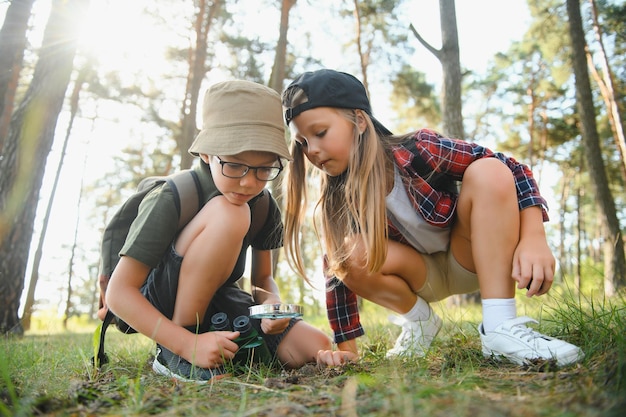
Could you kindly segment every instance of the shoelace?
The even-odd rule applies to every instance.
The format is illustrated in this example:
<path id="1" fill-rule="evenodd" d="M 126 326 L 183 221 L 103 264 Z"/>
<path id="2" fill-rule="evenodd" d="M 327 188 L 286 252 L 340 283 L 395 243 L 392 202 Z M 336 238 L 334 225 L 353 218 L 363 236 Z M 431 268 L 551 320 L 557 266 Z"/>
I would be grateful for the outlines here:
<path id="1" fill-rule="evenodd" d="M 544 335 L 538 332 L 523 325 L 519 325 L 511 327 L 511 332 L 515 335 L 520 334 L 519 338 L 523 340 L 528 343 L 529 343 L 533 340 L 537 339 L 541 339 L 549 341 L 550 339 Z"/>
<path id="2" fill-rule="evenodd" d="M 535 339 L 542 338 L 546 339 L 542 334 L 524 325 L 516 325 L 511 328 L 511 333 L 515 335 L 519 335 L 518 337 L 526 342 L 530 342 Z"/>

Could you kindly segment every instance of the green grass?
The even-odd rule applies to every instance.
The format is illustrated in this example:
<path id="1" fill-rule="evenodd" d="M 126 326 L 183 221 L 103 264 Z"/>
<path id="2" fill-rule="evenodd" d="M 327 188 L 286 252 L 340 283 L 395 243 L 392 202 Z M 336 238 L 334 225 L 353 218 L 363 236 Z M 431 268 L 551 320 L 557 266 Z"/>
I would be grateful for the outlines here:
<path id="1" fill-rule="evenodd" d="M 142 335 L 124 335 L 115 330 L 109 331 L 106 343 L 111 362 L 100 371 L 91 367 L 93 322 L 85 331 L 60 332 L 43 329 L 19 339 L 0 339 L 0 415 L 13 416 L 47 415 L 52 416 L 137 415 L 184 416 L 414 416 L 623 416 L 626 410 L 626 303 L 623 295 L 609 300 L 578 297 L 556 289 L 554 296 L 537 299 L 519 298 L 518 313 L 540 319 L 540 331 L 578 344 L 587 353 L 583 363 L 560 369 L 544 364 L 521 367 L 482 357 L 476 326 L 480 320 L 480 307 L 476 305 L 455 306 L 449 300 L 433 306 L 444 321 L 444 326 L 426 358 L 407 360 L 387 360 L 384 353 L 393 343 L 399 329 L 389 325 L 386 311 L 369 303 L 363 305 L 362 316 L 368 334 L 358 341 L 364 357 L 360 362 L 337 368 L 321 368 L 312 365 L 290 372 L 255 365 L 234 376 L 204 385 L 181 383 L 155 375 L 150 369 L 155 345 Z"/>

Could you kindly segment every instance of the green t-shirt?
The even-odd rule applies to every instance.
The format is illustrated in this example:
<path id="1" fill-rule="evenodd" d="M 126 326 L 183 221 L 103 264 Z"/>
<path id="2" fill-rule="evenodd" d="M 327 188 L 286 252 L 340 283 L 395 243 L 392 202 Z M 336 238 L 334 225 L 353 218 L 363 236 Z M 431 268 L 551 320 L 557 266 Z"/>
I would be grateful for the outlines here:
<path id="1" fill-rule="evenodd" d="M 130 227 L 127 239 L 120 252 L 120 256 L 129 256 L 153 268 L 158 265 L 178 233 L 178 215 L 172 191 L 168 184 L 165 183 L 145 196 L 138 209 L 138 215 Z M 279 209 L 275 200 L 270 195 L 267 219 L 256 236 L 253 242 L 249 242 L 249 236 L 245 236 L 237 263 L 229 281 L 240 278 L 243 274 L 245 266 L 246 252 L 249 246 L 261 250 L 269 250 L 283 247 L 283 226 Z M 204 196 L 204 204 L 216 196 L 222 195 L 217 189 L 212 178 L 209 166 L 201 161 L 192 168 L 197 172 Z M 251 200 L 248 204 L 252 207 L 260 195 Z M 216 234 L 215 239 L 221 239 Z"/>

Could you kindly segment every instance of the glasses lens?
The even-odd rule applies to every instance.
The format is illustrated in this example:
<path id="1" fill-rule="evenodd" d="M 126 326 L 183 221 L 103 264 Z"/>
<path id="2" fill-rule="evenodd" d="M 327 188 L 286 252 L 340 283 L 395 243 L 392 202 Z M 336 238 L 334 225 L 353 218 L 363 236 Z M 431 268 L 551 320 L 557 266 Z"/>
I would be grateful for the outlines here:
<path id="1" fill-rule="evenodd" d="M 260 167 L 256 169 L 256 176 L 259 180 L 268 181 L 275 179 L 279 174 L 281 170 L 277 167 Z"/>
<path id="2" fill-rule="evenodd" d="M 249 168 L 245 165 L 235 163 L 231 163 L 225 162 L 227 163 L 222 163 L 222 174 L 227 177 L 234 178 L 239 178 L 245 176 Z"/>

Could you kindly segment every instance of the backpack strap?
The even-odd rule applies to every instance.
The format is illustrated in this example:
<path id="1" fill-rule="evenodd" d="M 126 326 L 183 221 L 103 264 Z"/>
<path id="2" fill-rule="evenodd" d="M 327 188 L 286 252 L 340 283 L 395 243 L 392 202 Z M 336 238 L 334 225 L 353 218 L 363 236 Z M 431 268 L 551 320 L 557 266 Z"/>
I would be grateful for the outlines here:
<path id="1" fill-rule="evenodd" d="M 92 357 L 92 364 L 97 368 L 101 367 L 109 362 L 108 356 L 105 352 L 105 347 L 104 345 L 106 332 L 109 325 L 113 322 L 116 317 L 111 311 L 107 309 L 106 315 L 99 329 L 96 329 L 96 333 L 94 336 L 94 343 L 96 343 L 96 336 L 98 339 L 97 352 L 98 353 L 94 352 L 94 357 Z"/>
<path id="2" fill-rule="evenodd" d="M 250 241 L 255 238 L 258 233 L 266 222 L 269 210 L 269 191 L 267 188 L 263 188 L 262 194 L 251 208 L 251 225 L 249 231 Z"/>
<path id="3" fill-rule="evenodd" d="M 178 222 L 178 230 L 182 229 L 199 211 L 204 201 L 204 194 L 197 173 L 191 169 L 178 172 L 167 177 L 148 177 L 141 181 L 137 188 L 139 193 L 136 198 L 132 199 L 132 209 L 124 211 L 120 209 L 116 215 L 117 216 L 127 212 L 135 216 L 139 205 L 146 194 L 160 184 L 167 182 L 172 190 L 177 211 L 179 215 Z M 109 250 L 110 266 L 106 275 L 101 274 L 99 278 L 101 288 L 100 297 L 100 306 L 105 314 L 101 326 L 97 328 L 94 337 L 94 356 L 91 361 L 95 367 L 99 368 L 108 362 L 108 357 L 105 352 L 105 337 L 107 329 L 111 323 L 115 323 L 122 332 L 127 333 L 136 332 L 111 312 L 108 308 L 104 309 L 103 295 L 114 267 L 119 259 L 116 252 Z M 113 231 L 105 230 L 104 240 L 110 246 L 115 239 Z M 122 223 L 126 227 L 125 234 L 128 230 L 129 220 Z M 129 204 L 128 200 L 125 205 Z"/>
<path id="4" fill-rule="evenodd" d="M 179 214 L 178 229 L 180 230 L 199 212 L 204 200 L 203 191 L 197 173 L 193 170 L 183 170 L 167 177 L 166 181 L 174 193 L 176 207 Z"/>

